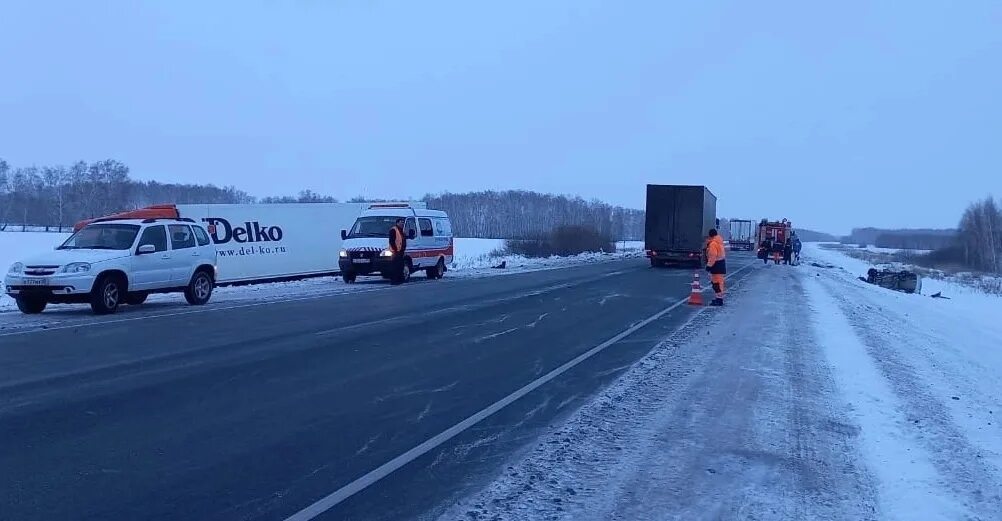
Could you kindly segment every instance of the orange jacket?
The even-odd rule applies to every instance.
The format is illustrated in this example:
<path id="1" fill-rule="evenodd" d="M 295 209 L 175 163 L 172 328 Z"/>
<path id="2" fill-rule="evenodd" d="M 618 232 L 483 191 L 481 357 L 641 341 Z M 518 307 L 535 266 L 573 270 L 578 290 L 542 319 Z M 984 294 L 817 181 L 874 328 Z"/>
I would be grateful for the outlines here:
<path id="1" fill-rule="evenodd" d="M 401 228 L 395 225 L 391 227 L 390 234 L 390 250 L 394 253 L 398 254 L 404 252 L 406 249 L 406 236 Z"/>
<path id="2" fill-rule="evenodd" d="M 707 246 L 707 266 L 713 266 L 716 262 L 725 258 L 725 250 L 722 236 L 718 235 L 709 239 Z"/>

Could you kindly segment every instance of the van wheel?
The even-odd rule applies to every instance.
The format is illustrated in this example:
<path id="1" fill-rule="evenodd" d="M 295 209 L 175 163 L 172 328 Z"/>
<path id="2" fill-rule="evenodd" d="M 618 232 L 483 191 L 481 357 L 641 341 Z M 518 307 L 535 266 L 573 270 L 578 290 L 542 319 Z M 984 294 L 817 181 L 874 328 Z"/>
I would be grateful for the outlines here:
<path id="1" fill-rule="evenodd" d="M 210 275 L 204 271 L 197 271 L 193 276 L 184 292 L 185 299 L 191 305 L 205 305 L 209 300 L 213 290 L 214 284 Z"/>
<path id="2" fill-rule="evenodd" d="M 47 307 L 47 301 L 43 299 L 35 297 L 36 298 L 28 297 L 16 297 L 16 305 L 21 312 L 25 314 L 39 314 Z"/>
<path id="3" fill-rule="evenodd" d="M 400 282 L 403 283 L 409 282 L 411 277 L 412 271 L 412 266 L 410 261 L 406 261 L 402 267 L 402 271 L 400 275 Z"/>
<path id="4" fill-rule="evenodd" d="M 124 283 L 120 277 L 112 275 L 104 275 L 99 278 L 95 284 L 91 294 L 91 307 L 93 312 L 100 315 L 109 314 L 116 312 L 126 293 L 126 288 Z"/>
<path id="5" fill-rule="evenodd" d="M 346 272 L 342 274 L 342 278 L 345 283 L 351 284 L 355 283 L 358 275 L 352 272 Z"/>
<path id="6" fill-rule="evenodd" d="M 129 305 L 140 305 L 144 303 L 147 299 L 150 293 L 146 292 L 131 292 L 126 295 L 125 299 L 125 303 Z"/>
<path id="7" fill-rule="evenodd" d="M 445 271 L 444 259 L 440 259 L 435 266 L 427 269 L 426 274 L 428 279 L 433 280 L 442 279 L 444 275 Z"/>

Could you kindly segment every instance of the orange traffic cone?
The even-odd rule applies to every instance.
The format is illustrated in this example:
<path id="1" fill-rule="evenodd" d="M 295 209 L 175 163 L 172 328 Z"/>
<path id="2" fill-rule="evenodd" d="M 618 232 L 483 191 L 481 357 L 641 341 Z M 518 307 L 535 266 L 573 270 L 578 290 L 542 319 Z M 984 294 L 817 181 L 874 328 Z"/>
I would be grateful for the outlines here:
<path id="1" fill-rule="evenodd" d="M 691 284 L 691 291 L 688 303 L 690 305 L 699 306 L 703 306 L 704 304 L 702 296 L 702 289 L 700 283 L 700 278 L 699 273 L 697 270 L 694 274 L 694 278 Z"/>

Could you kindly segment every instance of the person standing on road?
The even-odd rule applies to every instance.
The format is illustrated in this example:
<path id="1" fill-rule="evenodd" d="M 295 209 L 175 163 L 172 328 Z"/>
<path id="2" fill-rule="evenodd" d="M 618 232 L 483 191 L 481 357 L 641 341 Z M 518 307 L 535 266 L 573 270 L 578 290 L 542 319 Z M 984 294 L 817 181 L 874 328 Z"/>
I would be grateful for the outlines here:
<path id="1" fill-rule="evenodd" d="M 762 259 L 764 264 L 767 264 L 772 250 L 772 240 L 768 237 L 764 240 L 763 240 L 760 246 L 758 254 L 758 258 Z"/>
<path id="2" fill-rule="evenodd" d="M 784 243 L 783 248 L 783 262 L 786 266 L 792 263 L 793 244 L 792 237 L 787 237 Z"/>
<path id="3" fill-rule="evenodd" d="M 793 253 L 794 265 L 798 265 L 800 262 L 800 256 L 802 248 L 802 243 L 799 237 L 797 237 L 796 232 L 792 232 L 793 242 Z"/>
<path id="4" fill-rule="evenodd" d="M 708 234 L 709 236 L 707 247 L 707 262 L 706 271 L 710 273 L 711 279 L 711 284 L 715 293 L 715 298 L 711 302 L 710 306 L 723 306 L 724 288 L 726 269 L 724 244 L 716 229 L 711 229 Z"/>
<path id="5" fill-rule="evenodd" d="M 405 218 L 398 218 L 390 229 L 389 240 L 389 248 L 392 254 L 391 261 L 392 271 L 391 284 L 396 285 L 401 284 L 404 280 L 405 255 L 407 244 L 407 237 L 404 231 Z"/>
<path id="6" fill-rule="evenodd" d="M 779 265 L 782 259 L 783 252 L 784 248 L 784 242 L 776 238 L 773 242 L 772 259 L 773 257 L 774 264 Z"/>

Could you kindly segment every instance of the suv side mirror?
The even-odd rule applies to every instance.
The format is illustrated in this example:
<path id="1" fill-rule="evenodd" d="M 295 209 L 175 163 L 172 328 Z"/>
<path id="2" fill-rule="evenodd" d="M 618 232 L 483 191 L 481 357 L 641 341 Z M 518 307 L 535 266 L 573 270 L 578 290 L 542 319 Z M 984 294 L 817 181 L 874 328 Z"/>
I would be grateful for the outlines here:
<path id="1" fill-rule="evenodd" d="M 340 235 L 342 240 L 346 240 L 348 235 L 347 230 L 343 229 L 340 231 Z"/>
<path id="2" fill-rule="evenodd" d="M 416 235 L 416 233 L 414 229 L 410 229 L 409 231 L 408 229 L 408 238 L 411 240 L 415 239 Z"/>
<path id="3" fill-rule="evenodd" d="M 155 253 L 156 249 L 155 245 L 151 244 L 142 244 L 137 250 L 137 255 L 143 255 Z"/>

